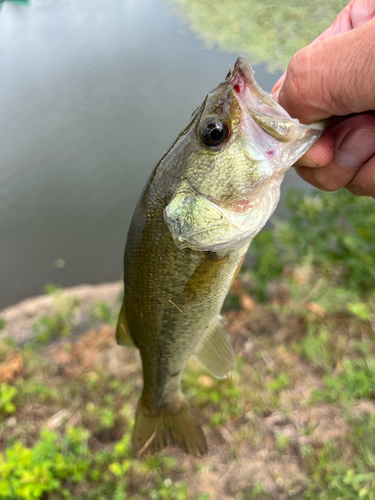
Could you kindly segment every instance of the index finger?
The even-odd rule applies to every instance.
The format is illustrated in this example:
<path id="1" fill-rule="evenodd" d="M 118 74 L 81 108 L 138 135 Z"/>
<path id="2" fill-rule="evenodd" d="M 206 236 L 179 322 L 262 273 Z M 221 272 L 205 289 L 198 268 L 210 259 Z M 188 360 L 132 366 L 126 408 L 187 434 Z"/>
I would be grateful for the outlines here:
<path id="1" fill-rule="evenodd" d="M 300 158 L 295 166 L 298 167 L 302 166 L 305 167 L 312 167 L 314 168 L 323 167 L 330 163 L 333 157 L 334 153 L 334 137 L 332 133 L 329 129 L 326 129 L 321 136 L 305 154 Z"/>

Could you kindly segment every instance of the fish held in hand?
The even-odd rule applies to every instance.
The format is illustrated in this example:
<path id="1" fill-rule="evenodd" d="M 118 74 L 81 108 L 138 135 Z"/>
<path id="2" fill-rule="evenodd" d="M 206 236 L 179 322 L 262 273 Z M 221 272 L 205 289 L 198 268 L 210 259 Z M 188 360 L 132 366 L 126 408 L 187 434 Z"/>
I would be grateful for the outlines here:
<path id="1" fill-rule="evenodd" d="M 140 198 L 132 219 L 125 250 L 124 269 L 125 292 L 117 328 L 117 340 L 120 345 L 136 346 L 141 353 L 144 387 L 138 404 L 133 438 L 134 453 L 159 450 L 171 442 L 194 456 L 205 454 L 207 447 L 204 434 L 181 390 L 181 379 L 189 357 L 193 354 L 201 365 L 217 378 L 226 378 L 235 368 L 235 357 L 227 334 L 222 325 L 220 310 L 228 290 L 242 263 L 250 242 L 266 223 L 277 205 L 284 172 L 304 154 L 320 135 L 324 127 L 322 123 L 305 125 L 290 117 L 255 81 L 252 69 L 243 58 L 237 58 L 234 69 L 216 89 L 209 93 L 173 145 L 156 166 Z"/>

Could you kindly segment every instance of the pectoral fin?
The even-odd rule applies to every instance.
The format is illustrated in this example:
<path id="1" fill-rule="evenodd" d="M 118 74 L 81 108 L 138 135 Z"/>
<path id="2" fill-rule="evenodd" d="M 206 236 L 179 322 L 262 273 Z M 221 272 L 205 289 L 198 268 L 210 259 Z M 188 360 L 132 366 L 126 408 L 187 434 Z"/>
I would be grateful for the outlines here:
<path id="1" fill-rule="evenodd" d="M 216 282 L 218 277 L 222 271 L 223 265 L 225 262 L 225 257 L 218 257 L 214 252 L 208 252 L 205 256 L 188 281 L 183 292 L 183 296 L 185 300 L 193 300 L 198 294 L 199 296 L 203 293 L 208 294 L 213 292 L 212 283 Z"/>
<path id="2" fill-rule="evenodd" d="M 234 353 L 227 333 L 221 324 L 222 320 L 220 317 L 216 322 L 207 332 L 201 341 L 194 353 L 194 355 L 201 365 L 214 376 L 219 379 L 226 378 L 229 374 L 235 370 L 236 365 Z"/>
<path id="3" fill-rule="evenodd" d="M 117 344 L 129 347 L 136 347 L 128 331 L 126 320 L 125 311 L 125 306 L 123 302 L 118 321 L 116 331 L 116 338 Z"/>

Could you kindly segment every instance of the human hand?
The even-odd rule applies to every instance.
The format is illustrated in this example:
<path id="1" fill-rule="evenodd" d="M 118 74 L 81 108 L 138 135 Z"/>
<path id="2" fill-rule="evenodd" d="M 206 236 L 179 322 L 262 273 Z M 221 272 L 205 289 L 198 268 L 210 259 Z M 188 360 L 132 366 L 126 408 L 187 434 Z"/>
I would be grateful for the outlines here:
<path id="1" fill-rule="evenodd" d="M 338 15 L 333 24 L 312 43 L 295 54 L 292 58 L 286 72 L 275 85 L 272 92 L 273 96 L 291 115 L 306 123 L 330 117 L 328 128 L 314 145 L 298 162 L 295 166 L 298 173 L 304 180 L 325 191 L 332 191 L 345 187 L 356 195 L 365 195 L 375 197 L 375 28 L 375 0 L 352 0 L 344 10 Z"/>

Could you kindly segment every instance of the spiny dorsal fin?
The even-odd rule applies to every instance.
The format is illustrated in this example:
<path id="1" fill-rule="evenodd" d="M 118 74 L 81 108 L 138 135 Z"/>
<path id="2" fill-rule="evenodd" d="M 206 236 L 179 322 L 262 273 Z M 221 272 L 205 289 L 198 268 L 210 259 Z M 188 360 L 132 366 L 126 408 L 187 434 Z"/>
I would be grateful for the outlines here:
<path id="1" fill-rule="evenodd" d="M 214 376 L 219 379 L 226 378 L 229 374 L 235 370 L 236 365 L 234 353 L 227 333 L 222 325 L 222 318 L 219 317 L 215 324 L 208 330 L 199 344 L 194 353 L 194 355 L 200 364 Z"/>
<path id="2" fill-rule="evenodd" d="M 127 326 L 126 318 L 125 313 L 125 306 L 123 302 L 118 321 L 116 331 L 116 338 L 117 344 L 129 347 L 136 347 L 129 333 Z"/>

